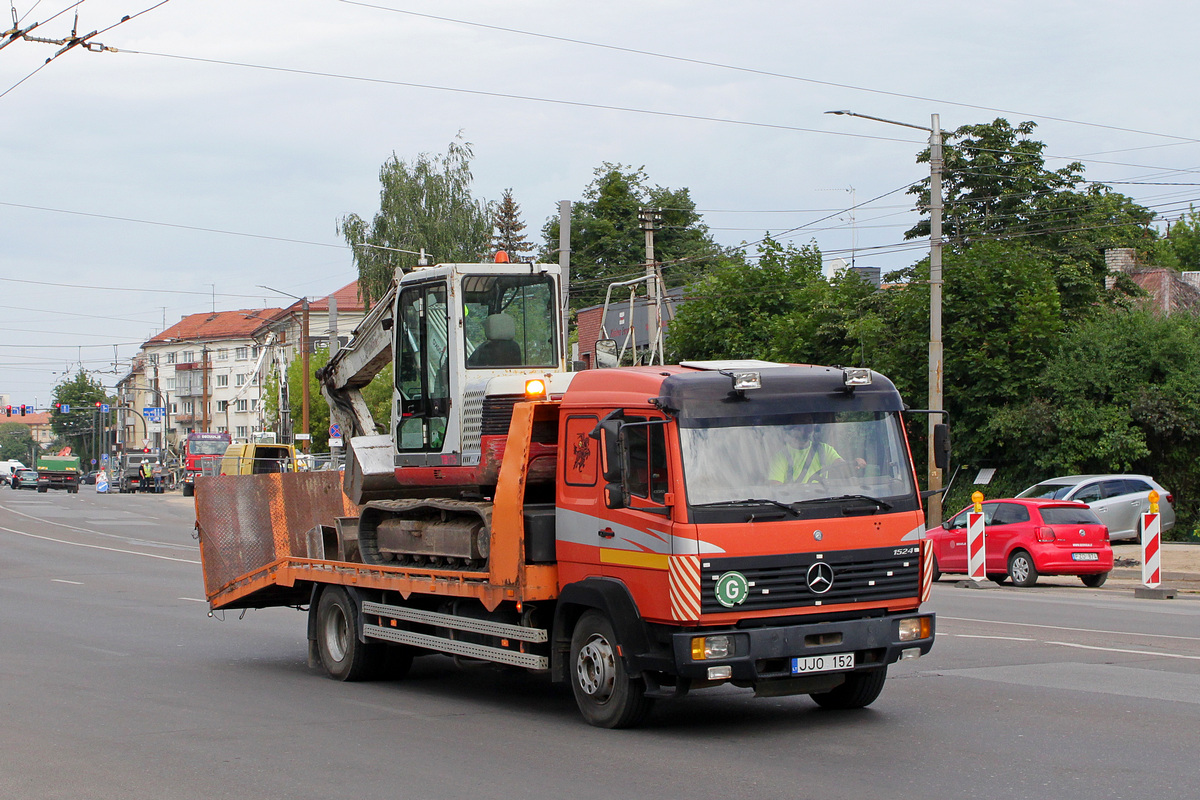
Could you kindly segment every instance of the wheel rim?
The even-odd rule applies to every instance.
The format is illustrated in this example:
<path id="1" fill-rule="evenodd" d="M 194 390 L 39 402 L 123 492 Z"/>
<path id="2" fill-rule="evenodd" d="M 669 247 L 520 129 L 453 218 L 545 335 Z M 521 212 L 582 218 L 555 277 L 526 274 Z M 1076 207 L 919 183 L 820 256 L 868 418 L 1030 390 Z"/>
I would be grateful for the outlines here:
<path id="1" fill-rule="evenodd" d="M 329 610 L 325 626 L 325 643 L 328 653 L 335 662 L 340 662 L 344 660 L 347 652 L 349 625 L 346 617 L 341 607 L 335 606 Z"/>
<path id="2" fill-rule="evenodd" d="M 1029 576 L 1029 565 L 1024 557 L 1019 556 L 1013 559 L 1012 570 L 1012 575 L 1014 582 L 1022 582 L 1027 580 Z"/>
<path id="3" fill-rule="evenodd" d="M 612 647 L 604 637 L 598 634 L 593 634 L 579 651 L 575 665 L 578 684 L 583 691 L 596 702 L 605 702 L 611 697 L 616 677 L 616 662 Z"/>

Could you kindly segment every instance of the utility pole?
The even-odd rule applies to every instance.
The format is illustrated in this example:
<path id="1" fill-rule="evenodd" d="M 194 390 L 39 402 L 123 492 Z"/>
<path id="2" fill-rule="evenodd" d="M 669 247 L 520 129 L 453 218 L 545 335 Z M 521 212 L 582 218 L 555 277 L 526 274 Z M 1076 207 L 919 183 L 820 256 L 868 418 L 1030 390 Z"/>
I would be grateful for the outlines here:
<path id="1" fill-rule="evenodd" d="M 201 428 L 201 432 L 209 432 L 208 400 L 209 388 L 209 375 L 208 354 L 207 345 L 202 345 L 202 352 L 201 366 L 202 376 L 202 387 L 201 410 L 202 421 Z"/>
<path id="2" fill-rule="evenodd" d="M 570 251 L 571 218 L 571 201 L 559 201 L 560 234 L 559 239 L 559 250 L 561 309 L 561 338 L 563 345 L 563 360 L 565 364 L 570 362 L 568 323 L 569 324 Z"/>
<path id="3" fill-rule="evenodd" d="M 645 234 L 646 276 L 650 302 L 648 312 L 651 335 L 647 364 L 653 364 L 656 350 L 658 353 L 660 364 L 664 363 L 661 327 L 661 293 L 657 275 L 654 247 L 654 233 L 656 226 L 662 219 L 661 208 L 639 208 L 639 220 Z M 634 324 L 631 318 L 630 325 Z"/>
<path id="4" fill-rule="evenodd" d="M 309 303 L 306 295 L 302 299 L 302 329 L 301 333 L 302 345 L 302 433 L 307 434 L 302 448 L 305 452 L 309 452 L 310 397 L 309 381 L 310 376 L 309 335 Z"/>
<path id="5" fill-rule="evenodd" d="M 939 527 L 942 520 L 942 496 L 943 476 L 934 459 L 935 446 L 934 433 L 936 424 L 944 420 L 943 377 L 942 306 L 943 279 L 942 270 L 942 221 L 943 210 L 942 187 L 943 157 L 939 114 L 931 114 L 931 126 L 926 127 L 843 110 L 824 112 L 828 114 L 853 116 L 928 132 L 930 151 L 930 196 L 929 209 L 931 220 L 930 249 L 930 328 L 928 378 L 928 418 L 928 490 L 934 493 L 929 496 L 926 529 Z"/>

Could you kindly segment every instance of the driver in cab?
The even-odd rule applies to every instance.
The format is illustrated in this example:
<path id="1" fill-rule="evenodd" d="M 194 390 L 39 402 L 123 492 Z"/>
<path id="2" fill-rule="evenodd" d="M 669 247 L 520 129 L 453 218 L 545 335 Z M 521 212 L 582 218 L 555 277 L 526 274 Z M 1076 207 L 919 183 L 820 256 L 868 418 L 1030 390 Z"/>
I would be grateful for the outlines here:
<path id="1" fill-rule="evenodd" d="M 825 442 L 818 442 L 815 438 L 815 425 L 808 423 L 790 426 L 791 441 L 772 459 L 767 472 L 767 482 L 780 484 L 813 482 L 837 465 L 848 471 L 849 467 L 843 458 L 833 446 Z M 855 467 L 862 468 L 866 462 L 859 458 L 855 460 Z"/>

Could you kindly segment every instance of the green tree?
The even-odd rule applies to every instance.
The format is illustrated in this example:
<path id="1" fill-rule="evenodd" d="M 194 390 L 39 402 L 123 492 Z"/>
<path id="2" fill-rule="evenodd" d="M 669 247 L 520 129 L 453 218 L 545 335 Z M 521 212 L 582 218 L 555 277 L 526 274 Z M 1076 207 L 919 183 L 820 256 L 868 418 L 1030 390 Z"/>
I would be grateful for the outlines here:
<path id="1" fill-rule="evenodd" d="M 52 394 L 52 404 L 67 404 L 70 408 L 69 413 L 51 416 L 51 429 L 60 441 L 72 447 L 72 451 L 82 457 L 87 464 L 93 458 L 99 460 L 104 444 L 97 429 L 99 418 L 95 403 L 109 403 L 110 399 L 101 383 L 95 380 L 82 369 L 73 378 L 64 380 L 54 387 Z"/>
<path id="2" fill-rule="evenodd" d="M 35 445 L 31 431 L 30 426 L 16 422 L 5 422 L 0 424 L 0 461 L 17 460 L 29 466 L 33 466 L 30 462 L 31 454 L 34 450 Z"/>
<path id="3" fill-rule="evenodd" d="M 795 318 L 805 289 L 824 283 L 821 274 L 821 254 L 815 245 L 797 247 L 791 244 L 783 246 L 768 236 L 759 246 L 757 263 L 750 263 L 740 254 L 719 259 L 709 273 L 688 287 L 668 332 L 668 348 L 681 359 L 764 358 L 776 350 L 795 351 L 797 344 L 792 336 L 783 344 L 776 343 L 787 318 Z"/>
<path id="4" fill-rule="evenodd" d="M 397 269 L 409 270 L 418 264 L 418 252 L 423 248 L 431 262 L 473 262 L 481 260 L 487 251 L 492 232 L 492 215 L 490 205 L 472 197 L 470 162 L 473 156 L 471 145 L 457 138 L 449 144 L 446 155 L 438 156 L 422 153 L 411 163 L 399 160 L 394 153 L 380 168 L 380 207 L 369 223 L 357 214 L 348 214 L 338 222 L 338 231 L 352 248 L 353 256 L 359 275 L 359 288 L 365 302 L 370 306 L 387 292 Z"/>
<path id="5" fill-rule="evenodd" d="M 526 260 L 523 255 L 534 249 L 534 245 L 526 239 L 524 233 L 526 226 L 520 216 L 520 208 L 513 198 L 512 189 L 505 189 L 501 200 L 495 209 L 493 224 L 495 232 L 492 238 L 492 248 L 497 251 L 505 251 L 513 262 Z"/>
<path id="6" fill-rule="evenodd" d="M 1166 258 L 1161 258 L 1153 263 L 1176 267 L 1181 270 L 1190 271 L 1200 270 L 1200 213 L 1193 207 L 1176 222 L 1170 226 L 1164 240 Z"/>
<path id="7" fill-rule="evenodd" d="M 1105 249 L 1133 246 L 1145 257 L 1157 251 L 1156 234 L 1150 226 L 1154 213 L 1104 185 L 1084 182 L 1082 163 L 1073 162 L 1055 171 L 1045 168 L 1044 143 L 1030 138 L 1037 125 L 1029 121 L 1013 126 L 1001 117 L 991 123 L 962 126 L 945 137 L 943 181 L 944 209 L 943 232 L 950 249 L 961 248 L 983 240 L 1007 240 L 1042 249 L 1053 262 L 1063 316 L 1069 318 L 1091 314 L 1105 297 Z M 908 190 L 919 197 L 920 207 L 927 212 L 929 200 L 929 178 Z M 905 234 L 907 238 L 929 236 L 931 224 L 927 216 Z M 1123 282 L 1115 299 L 1138 290 Z M 928 148 L 917 156 L 918 162 L 929 163 Z"/>
<path id="8" fill-rule="evenodd" d="M 312 373 L 309 384 L 310 395 L 309 426 L 311 437 L 309 452 L 318 453 L 329 451 L 328 434 L 330 419 L 329 408 L 315 376 L 317 370 L 327 364 L 329 359 L 328 351 L 320 351 L 310 356 L 310 369 Z M 366 386 L 360 389 L 380 432 L 386 432 L 389 427 L 391 408 L 393 376 L 393 368 L 390 363 Z M 293 432 L 300 432 L 303 415 L 303 362 L 298 358 L 289 363 L 287 376 L 289 401 L 289 411 Z M 268 424 L 278 430 L 281 426 L 278 397 L 279 374 L 274 370 L 267 378 L 264 394 Z"/>
<path id="9" fill-rule="evenodd" d="M 1003 464 L 1030 483 L 1052 475 L 1076 473 L 1136 472 L 1150 474 L 1175 493 L 1179 534 L 1195 531 L 1200 514 L 1200 434 L 1200 408 L 1195 401 L 1196 386 L 1200 385 L 1200 324 L 1190 315 L 1162 316 L 1139 308 L 1110 310 L 1081 321 L 1062 337 L 1061 344 L 1041 371 L 1028 399 L 997 410 L 985 423 Z"/>
<path id="10" fill-rule="evenodd" d="M 655 233 L 655 259 L 663 264 L 664 279 L 670 287 L 687 284 L 716 264 L 724 252 L 711 238 L 686 188 L 677 190 L 649 185 L 649 177 L 644 170 L 606 162 L 595 170 L 593 181 L 584 191 L 582 201 L 572 205 L 571 238 L 571 261 L 572 269 L 571 304 L 574 309 L 602 303 L 610 282 L 627 280 L 645 274 L 645 235 L 638 216 L 641 208 L 660 208 L 661 217 Z M 557 261 L 559 220 L 553 216 L 543 228 L 544 243 L 540 259 Z"/>

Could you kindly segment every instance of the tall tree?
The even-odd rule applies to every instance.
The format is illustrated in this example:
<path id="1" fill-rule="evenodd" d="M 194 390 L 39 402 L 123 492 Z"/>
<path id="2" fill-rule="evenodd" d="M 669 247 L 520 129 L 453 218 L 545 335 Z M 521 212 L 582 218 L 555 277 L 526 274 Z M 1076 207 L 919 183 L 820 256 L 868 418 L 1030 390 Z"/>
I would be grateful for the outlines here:
<path id="1" fill-rule="evenodd" d="M 521 218 L 519 205 L 514 201 L 511 188 L 505 190 L 501 200 L 495 209 L 493 222 L 494 232 L 491 242 L 494 250 L 506 252 L 512 262 L 525 260 L 523 256 L 534 249 L 534 245 L 526 239 L 524 233 L 526 225 Z"/>
<path id="2" fill-rule="evenodd" d="M 81 369 L 74 377 L 59 383 L 53 390 L 52 404 L 66 404 L 71 408 L 67 414 L 51 416 L 51 429 L 60 441 L 72 447 L 73 452 L 82 456 L 86 464 L 94 457 L 98 460 L 103 450 L 102 423 L 95 404 L 108 402 L 109 398 L 102 384 L 88 375 L 86 371 Z"/>
<path id="3" fill-rule="evenodd" d="M 472 197 L 470 162 L 473 156 L 471 145 L 457 138 L 449 144 L 446 155 L 438 156 L 422 153 L 411 163 L 399 160 L 394 153 L 380 168 L 380 208 L 369 223 L 355 213 L 348 214 L 338 222 L 338 231 L 352 248 L 354 260 L 358 270 L 360 294 L 369 306 L 388 290 L 397 269 L 408 270 L 417 265 L 421 248 L 433 262 L 471 262 L 481 260 L 486 254 L 492 231 L 492 216 L 489 203 Z"/>
<path id="4" fill-rule="evenodd" d="M 946 136 L 943 173 L 944 215 L 943 231 L 951 250 L 986 240 L 1008 240 L 1041 249 L 1053 264 L 1064 318 L 1090 315 L 1105 296 L 1105 249 L 1132 246 L 1147 255 L 1156 249 L 1156 234 L 1150 226 L 1154 213 L 1104 185 L 1084 181 L 1082 164 L 1074 161 L 1055 171 L 1045 166 L 1044 143 L 1030 138 L 1037 125 L 1029 120 L 1014 126 L 1001 117 L 990 123 L 963 126 Z M 929 178 L 908 190 L 920 198 L 921 209 L 929 209 Z M 930 235 L 930 222 L 926 217 L 905 234 L 907 239 Z M 928 148 L 917 156 L 918 162 L 928 163 L 930 155 Z M 1121 283 L 1121 293 L 1132 288 Z"/>
<path id="5" fill-rule="evenodd" d="M 645 235 L 639 220 L 639 210 L 643 208 L 661 208 L 661 218 L 655 232 L 655 259 L 663 264 L 664 279 L 670 286 L 685 285 L 714 265 L 725 251 L 711 239 L 686 188 L 676 190 L 648 184 L 649 177 L 644 170 L 606 162 L 595 170 L 593 181 L 584 191 L 582 201 L 573 205 L 571 223 L 572 307 L 576 309 L 603 302 L 609 282 L 625 280 L 645 274 Z M 543 228 L 544 243 L 541 258 L 552 260 L 558 248 L 559 220 L 553 216 Z"/>

